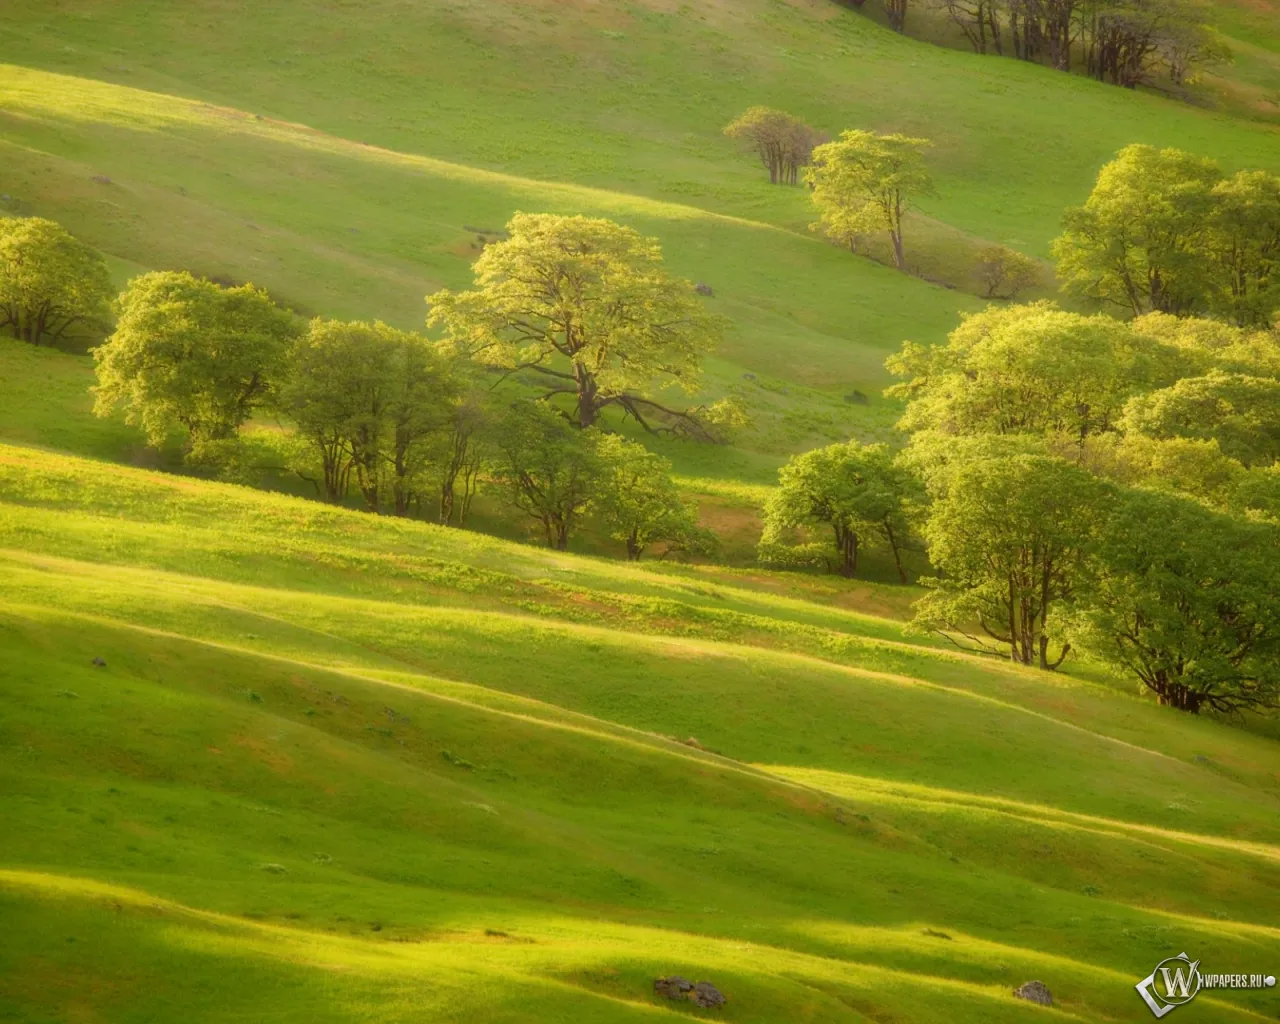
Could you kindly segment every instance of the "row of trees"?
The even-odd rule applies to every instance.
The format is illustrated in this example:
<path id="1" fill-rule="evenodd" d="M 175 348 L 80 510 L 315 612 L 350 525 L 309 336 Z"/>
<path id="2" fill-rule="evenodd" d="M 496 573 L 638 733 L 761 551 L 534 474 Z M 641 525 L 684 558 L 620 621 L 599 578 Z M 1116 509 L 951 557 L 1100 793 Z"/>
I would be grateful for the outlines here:
<path id="1" fill-rule="evenodd" d="M 1271 325 L 1280 307 L 1280 176 L 1263 170 L 1242 170 L 1228 177 L 1215 161 L 1178 150 L 1132 144 L 1103 167 L 1085 204 L 1064 213 L 1064 232 L 1052 245 L 1063 290 L 1135 315 L 1157 310 L 1183 316 L 1211 316 L 1251 328 Z M 933 194 L 933 181 L 924 160 L 929 140 L 851 129 L 813 149 L 804 176 L 819 216 L 815 229 L 856 252 L 863 237 L 880 231 L 887 234 L 896 267 L 906 269 L 904 234 L 907 214 L 920 198 Z M 979 252 L 976 271 L 986 298 L 1011 298 L 1042 280 L 1036 260 L 1003 246 L 988 246 Z"/>
<path id="2" fill-rule="evenodd" d="M 960 30 L 976 52 L 1045 63 L 1061 71 L 1077 70 L 1103 81 L 1129 88 L 1155 82 L 1162 77 L 1177 86 L 1193 81 L 1201 69 L 1230 61 L 1231 53 L 1220 34 L 1212 26 L 1213 10 L 1204 0 L 928 0 Z M 885 0 L 885 16 L 895 31 L 904 31 L 908 0 Z"/>
<path id="3" fill-rule="evenodd" d="M 293 467 L 336 503 L 357 489 L 371 511 L 402 515 L 431 513 L 443 523 L 463 523 L 480 486 L 494 486 L 559 549 L 590 512 L 634 559 L 653 543 L 705 550 L 711 542 L 672 485 L 668 462 L 640 445 L 598 429 L 599 415 L 611 405 L 646 429 L 711 437 L 740 416 L 731 404 L 682 409 L 659 403 L 653 392 L 665 384 L 696 391 L 703 353 L 716 342 L 723 321 L 704 312 L 692 286 L 665 273 L 656 243 L 607 220 L 518 214 L 509 225 L 509 238 L 488 248 L 475 267 L 476 289 L 431 295 L 429 321 L 444 329 L 438 343 L 380 322 L 300 321 L 254 286 L 224 287 L 182 272 L 149 273 L 134 280 L 116 302 L 117 329 L 95 353 L 98 379 L 96 411 L 105 416 L 120 405 L 156 446 L 180 429 L 189 463 L 225 468 L 244 456 L 242 428 L 256 414 L 274 413 L 292 428 Z M 513 374 L 544 384 L 536 396 L 521 388 L 493 391 Z M 571 401 L 567 412 L 553 403 L 562 395 Z"/>

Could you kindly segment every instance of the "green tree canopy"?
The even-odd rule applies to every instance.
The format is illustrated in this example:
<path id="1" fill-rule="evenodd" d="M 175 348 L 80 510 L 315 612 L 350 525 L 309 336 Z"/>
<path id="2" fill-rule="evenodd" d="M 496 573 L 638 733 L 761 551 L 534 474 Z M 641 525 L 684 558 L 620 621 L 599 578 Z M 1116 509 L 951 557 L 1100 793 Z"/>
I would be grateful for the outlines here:
<path id="1" fill-rule="evenodd" d="M 1042 265 L 1037 260 L 1009 247 L 1000 245 L 992 245 L 981 248 L 977 255 L 976 272 L 983 289 L 984 298 L 994 298 L 1013 299 L 1024 290 L 1041 284 L 1043 277 Z"/>
<path id="2" fill-rule="evenodd" d="M 1186 316 L 1204 307 L 1213 272 L 1207 253 L 1214 189 L 1222 175 L 1216 163 L 1175 149 L 1160 150 L 1147 145 L 1130 145 L 1103 167 L 1084 206 L 1066 211 L 1064 218 L 1065 231 L 1052 245 L 1065 290 L 1119 306 L 1137 315 L 1154 310 Z"/>
<path id="3" fill-rule="evenodd" d="M 429 297 L 429 323 L 443 327 L 448 341 L 484 364 L 509 370 L 527 370 L 550 380 L 549 394 L 573 395 L 579 426 L 594 425 L 602 409 L 616 404 L 649 430 L 662 423 L 697 436 L 708 436 L 708 426 L 693 412 L 669 408 L 653 398 L 657 386 L 677 385 L 691 395 L 699 389 L 702 358 L 717 346 L 723 330 L 723 319 L 707 313 L 691 285 L 668 274 L 657 243 L 609 220 L 539 214 L 517 214 L 508 225 L 510 238 L 487 247 L 475 264 L 476 290 L 458 293 L 443 290 Z"/>
<path id="4" fill-rule="evenodd" d="M 847 130 L 837 140 L 815 147 L 811 165 L 805 176 L 820 216 L 820 226 L 831 237 L 853 247 L 860 235 L 882 230 L 889 233 L 897 269 L 904 269 L 903 220 L 916 197 L 933 193 L 932 180 L 923 162 L 923 150 L 932 144 L 927 140 L 899 135 L 878 135 L 869 131 Z"/>
<path id="5" fill-rule="evenodd" d="M 1214 319 L 1177 317 L 1162 313 L 1149 313 L 1132 321 L 1134 330 L 1138 333 L 1177 349 L 1180 354 L 1179 376 L 1198 376 L 1216 368 L 1226 372 L 1280 379 L 1280 337 L 1273 332 L 1243 329 Z"/>
<path id="6" fill-rule="evenodd" d="M 254 410 L 270 400 L 288 347 L 302 330 L 291 315 L 273 304 L 266 292 L 247 284 L 227 289 L 184 272 L 152 272 L 134 279 L 117 301 L 117 330 L 94 352 L 97 376 L 95 413 L 106 415 L 118 404 L 124 405 L 128 422 L 141 424 L 152 444 L 159 445 L 176 425 L 186 428 L 189 453 L 201 446 L 234 438 Z"/>
<path id="7" fill-rule="evenodd" d="M 868 541 L 881 541 L 891 550 L 900 579 L 907 581 L 900 553 L 908 533 L 907 512 L 915 487 L 910 474 L 897 464 L 886 445 L 863 445 L 849 440 L 793 456 L 779 472 L 779 487 L 766 505 L 761 550 L 767 552 L 787 529 L 805 525 L 820 525 L 831 529 L 838 571 L 849 578 L 857 573 L 859 554 Z"/>
<path id="8" fill-rule="evenodd" d="M 42 218 L 0 218 L 0 327 L 8 327 L 17 338 L 36 344 L 56 342 L 74 330 L 109 331 L 112 285 L 106 262 L 96 250 L 74 238 L 57 223 Z"/>
<path id="9" fill-rule="evenodd" d="M 1280 380 L 1215 371 L 1204 376 L 1184 378 L 1169 387 L 1132 399 L 1126 408 L 1122 423 L 1124 430 L 1160 439 L 1185 438 L 1216 441 L 1222 452 L 1246 466 L 1270 466 L 1280 457 Z"/>
<path id="10" fill-rule="evenodd" d="M 510 503 L 541 529 L 550 548 L 565 551 L 569 540 L 598 495 L 606 469 L 597 451 L 595 429 L 578 430 L 545 401 L 519 403 L 511 408 L 496 432 L 495 444 L 500 454 L 496 467 L 497 477 L 505 485 Z"/>
<path id="11" fill-rule="evenodd" d="M 1194 713 L 1206 706 L 1220 711 L 1280 705 L 1280 534 L 1275 524 L 1259 523 L 1209 510 L 1194 500 L 1171 494 L 1136 490 L 1127 493 L 1111 511 L 1089 565 L 1089 585 L 1081 591 L 1068 623 L 1068 636 L 1091 654 L 1135 676 L 1165 704 Z"/>
<path id="12" fill-rule="evenodd" d="M 371 511 L 381 511 L 388 502 L 397 515 L 406 515 L 420 490 L 439 441 L 451 422 L 458 389 L 442 358 L 425 338 L 380 323 L 344 322 L 316 318 L 291 350 L 285 382 L 281 390 L 281 405 L 320 462 L 324 494 L 331 502 L 344 499 L 353 476 Z"/>
<path id="13" fill-rule="evenodd" d="M 920 581 L 932 589 L 917 605 L 917 625 L 958 631 L 984 646 L 993 640 L 1007 646 L 1013 662 L 1056 669 L 1070 649 L 1062 640 L 1057 611 L 1074 594 L 1083 576 L 1085 562 L 1108 503 L 1108 486 L 1083 469 L 1064 460 L 1042 455 L 1027 454 L 960 462 L 951 467 L 943 492 L 932 502 L 923 530 L 931 561 L 941 576 Z M 1055 658 L 1050 655 L 1051 644 L 1060 644 Z"/>
<path id="14" fill-rule="evenodd" d="M 602 463 L 603 473 L 598 489 L 596 508 L 611 537 L 625 544 L 628 560 L 638 560 L 646 549 L 655 542 L 664 542 L 681 549 L 706 547 L 708 536 L 697 525 L 696 508 L 682 500 L 671 477 L 670 461 L 639 444 L 617 435 L 602 435 L 596 441 L 596 452 Z"/>
<path id="15" fill-rule="evenodd" d="M 1211 313 L 1243 326 L 1270 327 L 1280 304 L 1280 176 L 1262 171 L 1243 171 L 1215 185 L 1213 192 L 1213 216 L 1210 224 L 1209 243 L 1217 270 L 1207 303 Z"/>
<path id="16" fill-rule="evenodd" d="M 1068 313 L 1047 302 L 1012 307 L 995 307 L 965 318 L 943 346 L 928 348 L 909 343 L 886 363 L 891 373 L 907 379 L 887 390 L 888 395 L 909 400 L 899 427 L 909 432 L 928 431 L 951 435 L 1064 433 L 1077 439 L 1113 429 L 1127 399 L 1154 383 L 1177 379 L 1177 351 L 1109 317 Z"/>

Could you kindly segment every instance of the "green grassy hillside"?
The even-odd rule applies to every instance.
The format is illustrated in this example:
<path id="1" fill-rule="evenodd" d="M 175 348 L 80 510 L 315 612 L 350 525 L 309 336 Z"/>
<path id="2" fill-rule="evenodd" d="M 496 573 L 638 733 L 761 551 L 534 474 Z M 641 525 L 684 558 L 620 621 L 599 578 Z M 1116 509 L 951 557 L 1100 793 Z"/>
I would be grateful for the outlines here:
<path id="1" fill-rule="evenodd" d="M 1098 167 L 1121 146 L 1136 141 L 1178 145 L 1241 166 L 1280 166 L 1278 130 L 1014 62 L 985 59 L 902 38 L 826 0 L 681 7 L 639 1 L 625 6 L 528 2 L 334 4 L 316 18 L 309 3 L 219 4 L 194 18 L 185 6 L 15 0 L 0 36 L 9 65 L 0 70 L 0 187 L 13 207 L 55 216 L 111 253 L 150 266 L 182 266 L 261 282 L 306 310 L 419 324 L 427 291 L 465 282 L 480 232 L 497 230 L 516 209 L 599 213 L 623 220 L 660 238 L 676 271 L 717 288 L 717 306 L 737 323 L 718 374 L 722 388 L 744 367 L 835 394 L 881 383 L 883 354 L 907 336 L 938 338 L 974 300 L 830 248 L 806 231 L 812 215 L 802 189 L 773 188 L 719 128 L 752 102 L 780 104 L 832 133 L 853 125 L 931 137 L 939 192 L 915 227 L 914 258 L 928 275 L 968 285 L 965 254 L 976 238 L 991 238 L 1044 255 L 1064 206 L 1081 201 Z"/>
<path id="2" fill-rule="evenodd" d="M 972 251 L 989 239 L 1044 257 L 1064 206 L 1081 201 L 1102 163 L 1132 141 L 1181 146 L 1237 167 L 1280 168 L 1280 129 L 1267 124 L 900 37 L 829 1 L 355 0 L 163 4 L 142 0 L 9 0 L 0 19 L 0 213 L 51 216 L 107 254 L 116 281 L 155 267 L 259 283 L 303 315 L 373 318 L 420 328 L 429 291 L 468 284 L 471 262 L 516 210 L 606 215 L 658 238 L 674 271 L 715 289 L 707 304 L 734 324 L 708 371 L 707 396 L 739 395 L 755 423 L 732 447 L 656 441 L 724 544 L 721 565 L 623 564 L 594 539 L 573 555 L 522 546 L 512 519 L 482 497 L 470 532 L 369 515 L 302 497 L 180 476 L 177 449 L 154 451 L 119 417 L 93 417 L 91 357 L 0 340 L 0 1020 L 31 1022 L 608 1022 L 707 1019 L 755 1023 L 941 1024 L 1150 1020 L 1133 984 L 1182 949 L 1214 971 L 1280 971 L 1280 745 L 1262 731 L 1160 708 L 1089 664 L 1051 675 L 968 654 L 905 628 L 918 588 L 857 581 L 755 568 L 760 507 L 786 454 L 832 439 L 894 439 L 883 359 L 906 338 L 935 342 L 973 309 Z M 928 136 L 938 189 L 908 225 L 909 276 L 819 241 L 805 190 L 773 187 L 720 127 L 756 102 L 782 107 L 830 132 L 857 126 Z M 1261 103 L 1273 69 L 1271 22 L 1259 0 L 1231 17 L 1256 52 L 1232 74 L 1241 104 Z M 1276 990 L 1201 994 L 1176 1022 L 1274 1020 Z M 672 972 L 717 983 L 730 1002 L 714 1012 L 656 998 L 652 979 Z M 1012 998 L 1013 987 L 1037 978 L 1054 992 L 1053 1010 Z"/>
<path id="3" fill-rule="evenodd" d="M 720 1020 L 1038 1020 L 1046 1012 L 1010 997 L 1012 986 L 1039 977 L 1060 1001 L 1054 1019 L 1141 1021 L 1146 1013 L 1131 986 L 1175 946 L 1216 964 L 1271 963 L 1280 953 L 1280 754 L 1274 742 L 1065 676 L 1048 685 L 1032 673 L 905 641 L 898 623 L 780 588 L 760 573 L 623 566 L 247 490 L 0 447 L 0 683 L 6 839 L 0 877 L 0 1010 L 21 1020 L 650 1020 L 687 1014 L 652 997 L 651 978 L 674 971 L 715 981 L 730 995 Z M 1227 993 L 1184 1009 L 1184 1020 L 1266 1020 L 1267 994 Z"/>

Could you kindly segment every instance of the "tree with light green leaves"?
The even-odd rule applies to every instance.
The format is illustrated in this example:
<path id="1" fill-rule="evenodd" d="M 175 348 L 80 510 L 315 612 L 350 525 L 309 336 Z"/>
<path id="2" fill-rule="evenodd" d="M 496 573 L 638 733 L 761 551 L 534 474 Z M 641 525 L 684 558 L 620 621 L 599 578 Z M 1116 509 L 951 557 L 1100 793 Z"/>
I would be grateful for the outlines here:
<path id="1" fill-rule="evenodd" d="M 611 538 L 624 543 L 629 561 L 637 561 L 653 543 L 666 543 L 669 550 L 708 550 L 712 538 L 698 526 L 696 508 L 682 499 L 671 477 L 671 462 L 639 444 L 617 435 L 601 435 L 596 442 L 596 453 L 604 466 L 595 507 Z"/>
<path id="2" fill-rule="evenodd" d="M 812 198 L 820 216 L 819 227 L 830 237 L 854 248 L 859 236 L 884 230 L 890 236 L 896 268 L 905 269 L 903 234 L 904 218 L 917 197 L 933 194 L 932 180 L 924 163 L 923 151 L 932 144 L 928 140 L 900 135 L 883 135 L 861 130 L 847 130 L 836 140 L 816 147 L 804 179 L 812 188 Z"/>
<path id="3" fill-rule="evenodd" d="M 40 218 L 0 218 L 0 328 L 8 328 L 16 338 L 38 345 L 56 343 L 69 335 L 79 332 L 101 335 L 110 329 L 111 278 L 103 257 L 95 249 L 76 239 L 55 222 Z"/>
<path id="4" fill-rule="evenodd" d="M 998 298 L 1011 300 L 1025 289 L 1035 287 L 1042 283 L 1043 273 L 1041 264 L 1036 260 L 1007 246 L 992 245 L 981 248 L 977 255 L 976 272 L 983 289 L 983 298 Z"/>
<path id="5" fill-rule="evenodd" d="M 545 401 L 525 402 L 511 406 L 495 433 L 495 445 L 500 455 L 495 463 L 496 477 L 504 485 L 509 503 L 542 533 L 549 548 L 563 551 L 593 505 L 607 470 L 597 451 L 597 431 L 593 428 L 579 429 Z"/>
<path id="6" fill-rule="evenodd" d="M 1134 332 L 1179 350 L 1179 376 L 1199 376 L 1214 369 L 1253 376 L 1280 378 L 1280 337 L 1275 332 L 1242 328 L 1218 320 L 1203 318 L 1184 318 L 1162 313 L 1149 313 L 1132 321 Z"/>
<path id="7" fill-rule="evenodd" d="M 1204 376 L 1183 378 L 1171 386 L 1132 399 L 1127 405 L 1121 426 L 1126 431 L 1158 439 L 1178 438 L 1215 441 L 1222 452 L 1247 467 L 1273 465 L 1280 456 L 1280 380 L 1215 371 Z"/>
<path id="8" fill-rule="evenodd" d="M 1213 211 L 1209 229 L 1209 249 L 1217 269 L 1207 303 L 1210 313 L 1246 327 L 1270 328 L 1280 307 L 1280 176 L 1262 171 L 1243 171 L 1215 185 L 1213 192 Z"/>
<path id="9" fill-rule="evenodd" d="M 1138 315 L 1155 310 L 1185 316 L 1205 308 L 1215 269 L 1208 255 L 1215 189 L 1222 176 L 1216 163 L 1175 149 L 1159 150 L 1149 145 L 1130 145 L 1101 169 L 1094 187 L 1084 205 L 1067 211 L 1064 217 L 1065 232 L 1052 244 L 1064 290 L 1116 306 Z"/>
<path id="10" fill-rule="evenodd" d="M 187 454 L 195 457 L 237 437 L 240 427 L 260 408 L 272 402 L 288 348 L 302 328 L 291 314 L 275 305 L 265 291 L 248 284 L 228 289 L 185 272 L 152 272 L 134 279 L 116 302 L 117 325 L 114 333 L 94 351 L 97 377 L 95 412 L 103 417 L 122 404 L 128 422 L 142 426 L 151 444 L 159 446 L 176 427 L 185 428 Z"/>
<path id="11" fill-rule="evenodd" d="M 967 317 L 942 346 L 925 347 L 909 342 L 885 363 L 892 374 L 905 379 L 885 393 L 908 401 L 899 428 L 912 433 L 926 431 L 950 435 L 1003 434 L 1062 434 L 1078 439 L 1113 429 L 1128 399 L 1156 385 L 1176 380 L 1183 362 L 1176 348 L 1134 332 L 1130 325 L 1105 316 L 1087 316 L 1066 312 L 1045 301 L 1027 305 L 991 308 Z"/>
<path id="12" fill-rule="evenodd" d="M 886 445 L 863 445 L 853 440 L 820 448 L 792 457 L 779 473 L 779 487 L 766 504 L 764 528 L 760 544 L 762 556 L 769 558 L 785 532 L 798 527 L 819 527 L 831 530 L 836 571 L 849 578 L 857 574 L 860 552 L 870 543 L 882 543 L 891 551 L 900 580 L 907 581 L 901 553 L 909 532 L 908 513 L 915 490 L 911 475 L 898 465 Z"/>
<path id="13" fill-rule="evenodd" d="M 1219 712 L 1280 707 L 1280 527 L 1212 511 L 1188 497 L 1135 489 L 1113 504 L 1088 563 L 1088 588 L 1083 588 L 1066 623 L 1066 635 L 1092 656 L 1136 677 L 1162 704 L 1195 714 L 1207 707 Z"/>
<path id="14" fill-rule="evenodd" d="M 441 291 L 429 297 L 429 324 L 442 328 L 448 343 L 485 365 L 511 372 L 522 371 L 548 384 L 544 397 L 565 394 L 574 402 L 576 422 L 584 428 L 594 425 L 603 410 L 615 406 L 650 431 L 667 430 L 706 439 L 713 437 L 715 409 L 679 409 L 657 400 L 658 390 L 675 386 L 692 395 L 700 388 L 702 360 L 717 347 L 724 329 L 723 319 L 708 312 L 691 284 L 668 273 L 657 241 L 606 219 L 544 214 L 517 214 L 508 225 L 509 238 L 486 247 L 474 266 L 476 289 L 463 292 Z"/>
<path id="15" fill-rule="evenodd" d="M 458 390 L 445 361 L 426 339 L 379 322 L 344 322 L 317 318 L 291 351 L 281 395 L 281 409 L 290 416 L 320 465 L 322 490 L 328 501 L 343 501 L 354 479 L 370 510 L 407 515 L 427 485 L 426 475 L 435 457 L 439 437 L 450 427 Z"/>
<path id="16" fill-rule="evenodd" d="M 939 492 L 935 495 L 921 530 L 938 577 L 920 580 L 930 591 L 917 605 L 916 626 L 962 634 L 981 648 L 1007 652 L 1012 661 L 1045 669 L 1058 668 L 1071 648 L 1062 633 L 1059 612 L 1087 579 L 1085 565 L 1110 502 L 1110 488 L 1085 470 L 1065 460 L 1035 453 L 992 458 L 963 459 L 952 465 Z"/>

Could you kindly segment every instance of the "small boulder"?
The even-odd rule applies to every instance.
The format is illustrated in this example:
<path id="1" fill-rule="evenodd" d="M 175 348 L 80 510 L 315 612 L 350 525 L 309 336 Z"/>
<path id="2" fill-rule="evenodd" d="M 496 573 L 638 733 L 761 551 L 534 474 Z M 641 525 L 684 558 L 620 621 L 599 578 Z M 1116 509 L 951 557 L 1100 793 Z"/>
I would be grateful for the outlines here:
<path id="1" fill-rule="evenodd" d="M 1053 1006 L 1053 1001 L 1050 991 L 1044 983 L 1038 980 L 1034 980 L 1026 983 L 1014 990 L 1013 995 L 1018 998 L 1045 1006 Z"/>
<path id="2" fill-rule="evenodd" d="M 90 179 L 94 182 L 101 185 L 108 185 L 112 184 L 112 180 L 109 176 L 103 175 L 93 175 Z"/>
<path id="3" fill-rule="evenodd" d="M 719 1007 L 726 1003 L 726 997 L 716 986 L 709 982 L 699 981 L 694 986 L 689 996 L 690 1000 L 700 1007 L 709 1008 Z"/>
<path id="4" fill-rule="evenodd" d="M 750 372 L 742 372 L 742 379 L 750 381 L 755 381 L 757 378 L 757 374 Z"/>
<path id="5" fill-rule="evenodd" d="M 670 999 L 687 999 L 694 988 L 693 983 L 679 975 L 657 978 L 654 982 L 654 989 L 656 994 Z"/>
<path id="6" fill-rule="evenodd" d="M 695 290 L 698 294 L 709 297 L 714 297 L 714 291 L 711 286 L 703 282 L 698 282 L 695 286 Z"/>
<path id="7" fill-rule="evenodd" d="M 94 657 L 91 662 L 92 665 L 99 668 L 107 668 L 107 662 L 102 657 Z"/>

